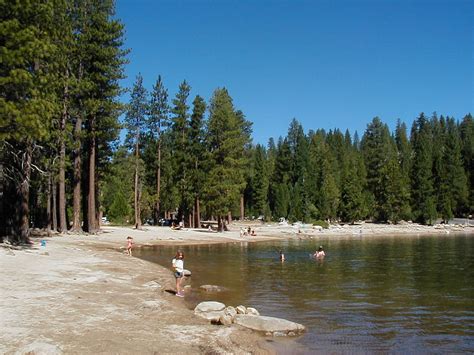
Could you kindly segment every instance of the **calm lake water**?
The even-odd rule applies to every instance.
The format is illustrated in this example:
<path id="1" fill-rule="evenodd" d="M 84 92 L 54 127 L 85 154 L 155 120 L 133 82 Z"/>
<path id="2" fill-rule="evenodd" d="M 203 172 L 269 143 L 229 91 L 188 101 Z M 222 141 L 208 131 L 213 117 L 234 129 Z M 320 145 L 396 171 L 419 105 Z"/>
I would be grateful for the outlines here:
<path id="1" fill-rule="evenodd" d="M 355 237 L 308 240 L 293 240 L 277 242 L 222 244 L 184 247 L 185 268 L 192 271 L 191 284 L 194 290 L 186 294 L 185 302 L 190 309 L 203 300 L 214 300 L 235 306 L 242 304 L 255 307 L 263 315 L 279 317 L 300 323 L 307 327 L 307 333 L 296 341 L 308 352 L 358 352 L 461 353 L 474 351 L 474 236 L 449 235 L 445 236 L 395 237 Z M 141 250 L 139 257 L 170 267 L 171 260 L 177 249 L 172 247 L 154 247 Z M 198 287 L 204 284 L 212 284 L 227 288 L 227 292 L 208 294 L 199 291 Z M 326 252 L 325 261 L 318 261 L 308 256 L 322 244 Z M 279 262 L 278 249 L 284 249 L 286 262 Z"/>

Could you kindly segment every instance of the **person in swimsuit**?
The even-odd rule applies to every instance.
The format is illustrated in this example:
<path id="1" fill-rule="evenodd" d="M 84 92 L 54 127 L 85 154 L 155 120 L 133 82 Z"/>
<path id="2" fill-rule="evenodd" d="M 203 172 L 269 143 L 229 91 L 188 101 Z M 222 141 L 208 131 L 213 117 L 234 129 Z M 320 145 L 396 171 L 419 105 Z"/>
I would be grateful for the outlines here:
<path id="1" fill-rule="evenodd" d="M 128 255 L 131 256 L 132 256 L 132 250 L 134 242 L 133 243 L 133 238 L 130 236 L 128 236 L 127 239 L 127 246 L 126 250 Z"/>
<path id="2" fill-rule="evenodd" d="M 321 259 L 325 257 L 325 253 L 322 246 L 319 246 L 318 250 L 314 253 L 314 257 L 318 259 Z"/>

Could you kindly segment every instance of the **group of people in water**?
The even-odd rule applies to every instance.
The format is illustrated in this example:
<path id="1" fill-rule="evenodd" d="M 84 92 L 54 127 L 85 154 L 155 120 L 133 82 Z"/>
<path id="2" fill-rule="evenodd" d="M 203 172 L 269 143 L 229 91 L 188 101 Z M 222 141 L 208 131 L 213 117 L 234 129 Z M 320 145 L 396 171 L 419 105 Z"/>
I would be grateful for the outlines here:
<path id="1" fill-rule="evenodd" d="M 325 257 L 325 253 L 322 245 L 321 245 L 315 253 L 310 255 L 315 258 L 321 260 Z M 285 261 L 285 256 L 282 250 L 279 250 L 279 258 L 281 262 Z"/>
<path id="2" fill-rule="evenodd" d="M 184 277 L 184 253 L 179 249 L 172 260 L 172 265 L 176 282 L 176 296 L 180 297 L 184 297 L 184 290 L 182 286 L 182 282 Z M 132 251 L 134 243 L 132 236 L 127 236 L 127 244 L 126 251 L 127 255 L 132 256 Z M 319 246 L 318 250 L 312 255 L 315 258 L 320 260 L 324 258 L 325 254 L 323 246 Z M 279 258 L 281 262 L 285 261 L 285 256 L 283 250 L 279 250 Z M 249 229 L 249 233 L 253 232 Z"/>

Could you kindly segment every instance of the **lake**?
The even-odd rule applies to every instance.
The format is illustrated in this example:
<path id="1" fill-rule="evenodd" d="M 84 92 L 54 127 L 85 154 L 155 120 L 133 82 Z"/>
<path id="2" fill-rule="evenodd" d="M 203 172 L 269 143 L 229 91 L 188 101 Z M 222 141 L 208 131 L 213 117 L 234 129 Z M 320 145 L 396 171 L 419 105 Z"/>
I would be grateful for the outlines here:
<path id="1" fill-rule="evenodd" d="M 186 294 L 185 302 L 190 309 L 203 300 L 216 300 L 232 306 L 242 305 L 255 307 L 263 315 L 279 317 L 303 324 L 308 331 L 296 341 L 308 352 L 364 352 L 457 353 L 474 351 L 474 236 L 464 235 L 433 236 L 353 237 L 334 237 L 306 240 L 292 240 L 269 242 L 222 244 L 181 247 L 185 254 L 185 268 L 192 271 L 191 284 L 193 289 Z M 161 246 L 137 250 L 136 256 L 169 267 L 177 248 Z M 205 284 L 219 285 L 226 288 L 226 292 L 209 294 L 199 291 L 199 286 Z M 322 244 L 327 255 L 322 262 L 309 257 Z M 286 261 L 280 263 L 278 249 L 284 250 Z"/>

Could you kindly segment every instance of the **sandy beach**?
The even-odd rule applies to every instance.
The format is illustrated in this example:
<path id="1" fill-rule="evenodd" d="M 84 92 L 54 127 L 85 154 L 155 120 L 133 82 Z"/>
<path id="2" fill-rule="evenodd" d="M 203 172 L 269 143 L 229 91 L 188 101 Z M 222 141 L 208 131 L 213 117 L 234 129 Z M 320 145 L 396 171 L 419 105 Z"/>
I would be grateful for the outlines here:
<path id="1" fill-rule="evenodd" d="M 231 223 L 230 231 L 223 233 L 187 229 L 175 231 L 167 227 L 144 226 L 143 231 L 125 227 L 102 226 L 102 232 L 96 235 L 55 235 L 47 237 L 38 233 L 32 239 L 33 244 L 29 247 L 17 247 L 4 243 L 0 245 L 0 260 L 2 291 L 0 302 L 0 352 L 9 354 L 110 353 L 189 353 L 224 353 L 243 354 L 248 353 L 265 354 L 274 352 L 272 345 L 265 337 L 235 325 L 229 326 L 212 325 L 194 315 L 192 310 L 186 308 L 183 301 L 171 292 L 174 288 L 174 280 L 171 270 L 143 260 L 125 255 L 126 236 L 133 236 L 137 248 L 144 245 L 173 245 L 260 241 L 276 239 L 334 237 L 356 235 L 365 237 L 401 234 L 429 234 L 474 233 L 474 225 L 447 225 L 425 226 L 408 223 L 396 225 L 379 225 L 367 223 L 356 225 L 331 226 L 328 230 L 306 225 L 291 225 L 244 223 Z M 240 237 L 240 228 L 249 226 L 256 231 L 257 236 Z M 291 342 L 285 345 L 291 348 Z"/>

